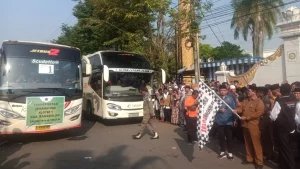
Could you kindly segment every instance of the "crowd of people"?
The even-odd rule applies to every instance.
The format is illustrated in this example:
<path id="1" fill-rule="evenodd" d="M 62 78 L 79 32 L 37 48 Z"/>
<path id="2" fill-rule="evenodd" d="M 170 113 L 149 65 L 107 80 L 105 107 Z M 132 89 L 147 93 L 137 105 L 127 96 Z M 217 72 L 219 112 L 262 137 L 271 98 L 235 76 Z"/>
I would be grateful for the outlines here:
<path id="1" fill-rule="evenodd" d="M 216 114 L 215 123 L 210 132 L 210 138 L 219 138 L 220 148 L 220 153 L 218 157 L 220 159 L 227 157 L 229 160 L 233 160 L 233 141 L 238 140 L 245 143 L 246 155 L 246 160 L 241 164 L 255 164 L 255 168 L 263 168 L 263 159 L 277 161 L 280 169 L 295 169 L 296 164 L 295 159 L 300 157 L 300 128 L 298 128 L 300 121 L 300 82 L 277 84 L 261 86 L 257 86 L 253 84 L 246 87 L 240 87 L 238 80 L 230 84 L 226 82 L 222 83 L 213 80 L 206 84 L 228 104 L 223 104 Z M 180 126 L 187 132 L 188 140 L 188 144 L 191 145 L 197 141 L 197 135 L 198 95 L 198 85 L 191 86 L 183 84 L 169 83 L 156 90 L 153 107 L 155 114 L 155 118 L 162 122 Z M 225 152 L 227 144 L 227 153 Z M 279 156 L 274 153 L 278 152 Z"/>

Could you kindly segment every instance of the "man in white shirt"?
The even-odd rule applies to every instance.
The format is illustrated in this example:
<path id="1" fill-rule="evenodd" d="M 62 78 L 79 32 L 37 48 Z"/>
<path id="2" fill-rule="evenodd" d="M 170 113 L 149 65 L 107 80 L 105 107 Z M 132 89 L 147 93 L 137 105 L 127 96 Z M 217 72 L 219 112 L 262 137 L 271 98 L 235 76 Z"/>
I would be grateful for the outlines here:
<path id="1" fill-rule="evenodd" d="M 280 92 L 282 96 L 278 99 L 277 99 L 270 115 L 270 117 L 274 123 L 275 125 L 274 132 L 276 132 L 279 145 L 279 168 L 284 169 L 295 169 L 295 162 L 292 145 L 292 135 L 295 131 L 295 118 L 296 104 L 296 100 L 292 97 L 290 96 L 291 90 L 291 86 L 288 84 L 282 84 L 280 88 Z"/>

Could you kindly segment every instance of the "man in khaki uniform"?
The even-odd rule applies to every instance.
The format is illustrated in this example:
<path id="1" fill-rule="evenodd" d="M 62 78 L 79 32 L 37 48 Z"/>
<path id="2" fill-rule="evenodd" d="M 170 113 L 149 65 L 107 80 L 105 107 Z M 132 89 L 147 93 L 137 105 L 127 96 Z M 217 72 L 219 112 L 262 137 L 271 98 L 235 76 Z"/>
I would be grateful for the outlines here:
<path id="1" fill-rule="evenodd" d="M 148 129 L 153 133 L 153 137 L 150 138 L 153 139 L 158 139 L 159 137 L 158 133 L 155 130 L 154 124 L 153 122 L 153 118 L 151 117 L 155 117 L 154 109 L 153 106 L 152 99 L 148 92 L 148 90 L 146 87 L 142 87 L 140 90 L 140 91 L 144 97 L 143 98 L 143 112 L 144 114 L 143 119 L 141 125 L 140 132 L 139 130 L 138 134 L 132 136 L 133 139 L 140 139 L 142 136 L 144 130 L 148 125 Z"/>
<path id="2" fill-rule="evenodd" d="M 253 86 L 249 86 L 248 93 L 248 98 L 244 100 L 241 104 L 238 109 L 238 113 L 242 113 L 242 117 L 240 119 L 242 122 L 243 132 L 245 141 L 246 153 L 246 160 L 241 164 L 252 164 L 254 161 L 256 165 L 255 168 L 258 169 L 262 169 L 263 167 L 263 155 L 261 141 L 261 133 L 259 129 L 259 123 L 260 119 L 264 112 L 264 104 L 261 99 L 260 100 L 257 96 L 257 87 Z"/>

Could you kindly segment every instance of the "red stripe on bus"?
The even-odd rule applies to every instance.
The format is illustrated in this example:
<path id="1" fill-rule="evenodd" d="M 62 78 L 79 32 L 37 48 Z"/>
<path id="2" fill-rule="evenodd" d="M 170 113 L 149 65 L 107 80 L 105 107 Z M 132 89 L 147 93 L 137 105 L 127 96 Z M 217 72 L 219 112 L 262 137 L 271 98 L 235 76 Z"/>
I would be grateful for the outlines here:
<path id="1" fill-rule="evenodd" d="M 72 127 L 65 128 L 53 130 L 44 131 L 40 131 L 24 132 L 19 133 L 13 132 L 0 132 L 0 134 L 6 135 L 19 134 L 34 134 L 47 133 L 60 131 L 65 130 L 74 129 L 72 128 L 77 128 L 81 127 L 81 122 L 80 124 Z"/>

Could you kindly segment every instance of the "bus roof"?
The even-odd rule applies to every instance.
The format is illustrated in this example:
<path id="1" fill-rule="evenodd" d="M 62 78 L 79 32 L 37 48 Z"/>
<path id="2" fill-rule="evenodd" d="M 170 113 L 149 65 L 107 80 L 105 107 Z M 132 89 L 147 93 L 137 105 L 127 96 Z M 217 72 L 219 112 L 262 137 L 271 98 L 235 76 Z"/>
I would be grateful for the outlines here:
<path id="1" fill-rule="evenodd" d="M 53 46 L 61 47 L 70 48 L 81 50 L 78 48 L 65 45 L 56 44 L 52 43 L 41 42 L 29 41 L 20 41 L 10 40 L 6 40 L 2 43 L 5 44 L 39 44 Z"/>
<path id="2" fill-rule="evenodd" d="M 124 51 L 120 51 L 110 50 L 101 50 L 103 51 L 98 51 L 90 54 L 84 55 L 88 58 L 96 54 L 102 53 L 105 52 L 110 52 L 121 53 L 125 53 L 134 55 L 138 55 L 143 56 L 143 55 L 136 53 Z"/>

